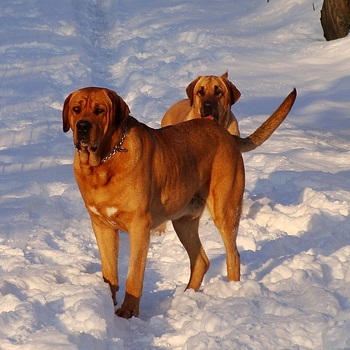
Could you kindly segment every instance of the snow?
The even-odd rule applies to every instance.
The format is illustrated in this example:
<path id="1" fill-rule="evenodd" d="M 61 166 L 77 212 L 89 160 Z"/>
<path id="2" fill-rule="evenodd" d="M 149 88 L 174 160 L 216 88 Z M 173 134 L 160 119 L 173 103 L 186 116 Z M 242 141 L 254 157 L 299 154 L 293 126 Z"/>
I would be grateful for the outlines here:
<path id="1" fill-rule="evenodd" d="M 255 349 L 350 349 L 350 247 L 349 234 L 350 170 L 349 65 L 350 37 L 331 42 L 325 42 L 319 20 L 322 0 L 286 0 L 261 1 L 255 0 L 190 1 L 178 0 L 121 1 L 107 0 L 2 0 L 0 7 L 0 288 L 0 349 L 8 350 L 75 349 Z M 89 219 L 72 174 L 73 149 L 71 135 L 62 133 L 61 109 L 66 95 L 79 88 L 94 85 L 112 88 L 127 101 L 134 117 L 153 127 L 158 127 L 162 116 L 170 105 L 185 97 L 185 87 L 200 74 L 222 75 L 226 71 L 243 95 L 234 108 L 243 135 L 248 135 L 273 111 L 294 86 L 298 89 L 298 97 L 291 113 L 266 144 L 244 156 L 247 176 L 244 206 L 238 241 L 242 262 L 241 282 L 226 282 L 225 254 L 222 242 L 208 214 L 203 215 L 200 227 L 201 237 L 211 265 L 199 292 L 183 291 L 189 277 L 188 258 L 169 223 L 165 236 L 152 236 L 139 318 L 121 319 L 114 315 L 108 285 L 102 281 L 98 251 Z M 128 236 L 123 233 L 120 246 L 120 273 L 122 286 L 117 299 L 122 300 L 128 257 Z"/>

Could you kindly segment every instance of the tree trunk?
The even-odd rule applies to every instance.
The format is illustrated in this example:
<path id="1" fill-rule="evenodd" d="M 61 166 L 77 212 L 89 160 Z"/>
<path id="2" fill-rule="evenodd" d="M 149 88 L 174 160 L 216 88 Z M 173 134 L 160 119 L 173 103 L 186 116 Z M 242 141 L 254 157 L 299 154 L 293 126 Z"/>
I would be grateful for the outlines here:
<path id="1" fill-rule="evenodd" d="M 340 38 L 345 37 L 349 34 L 350 28 L 350 0 L 324 0 L 323 5 L 321 12 L 321 24 L 324 32 L 324 36 L 328 41 Z"/>

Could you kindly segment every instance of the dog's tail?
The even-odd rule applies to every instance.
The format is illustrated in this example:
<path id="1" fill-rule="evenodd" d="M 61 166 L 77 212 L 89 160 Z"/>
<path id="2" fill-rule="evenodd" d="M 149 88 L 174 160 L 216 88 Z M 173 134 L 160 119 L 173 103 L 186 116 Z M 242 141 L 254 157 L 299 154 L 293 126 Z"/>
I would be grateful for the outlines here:
<path id="1" fill-rule="evenodd" d="M 248 152 L 256 148 L 266 141 L 277 128 L 283 121 L 286 117 L 290 111 L 295 101 L 297 94 L 295 87 L 292 92 L 288 95 L 282 103 L 272 115 L 253 133 L 249 136 L 245 138 L 235 137 L 237 141 L 241 153 Z"/>

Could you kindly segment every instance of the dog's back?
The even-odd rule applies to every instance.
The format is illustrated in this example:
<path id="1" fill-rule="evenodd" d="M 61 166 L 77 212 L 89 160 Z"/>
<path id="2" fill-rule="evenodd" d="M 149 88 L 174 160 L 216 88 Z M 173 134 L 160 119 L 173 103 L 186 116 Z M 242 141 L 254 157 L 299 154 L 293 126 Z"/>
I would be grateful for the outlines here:
<path id="1" fill-rule="evenodd" d="M 191 110 L 190 101 L 189 99 L 185 99 L 180 101 L 179 101 L 172 105 L 167 111 L 162 119 L 161 124 L 162 128 L 163 127 L 170 125 L 179 123 L 187 120 L 187 117 Z"/>

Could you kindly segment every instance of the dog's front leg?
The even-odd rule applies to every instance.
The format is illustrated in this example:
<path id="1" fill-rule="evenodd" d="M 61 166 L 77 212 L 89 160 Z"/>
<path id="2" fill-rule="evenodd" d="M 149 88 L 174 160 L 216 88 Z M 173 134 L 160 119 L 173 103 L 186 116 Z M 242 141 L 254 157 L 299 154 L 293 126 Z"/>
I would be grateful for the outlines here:
<path id="1" fill-rule="evenodd" d="M 128 272 L 126 283 L 126 289 L 124 301 L 121 307 L 116 312 L 117 315 L 124 318 L 130 318 L 139 315 L 139 309 L 140 299 L 142 294 L 144 274 L 145 270 L 150 238 L 150 228 L 145 229 L 135 228 L 134 230 L 130 230 L 129 236 L 130 244 L 130 254 Z"/>
<path id="2" fill-rule="evenodd" d="M 92 225 L 95 235 L 99 249 L 102 268 L 102 273 L 104 281 L 108 283 L 110 288 L 113 301 L 114 305 L 117 305 L 116 294 L 119 288 L 118 273 L 118 260 L 119 238 L 119 234 L 117 230 L 107 227 L 100 223 L 98 219 L 94 220 L 92 217 Z"/>

